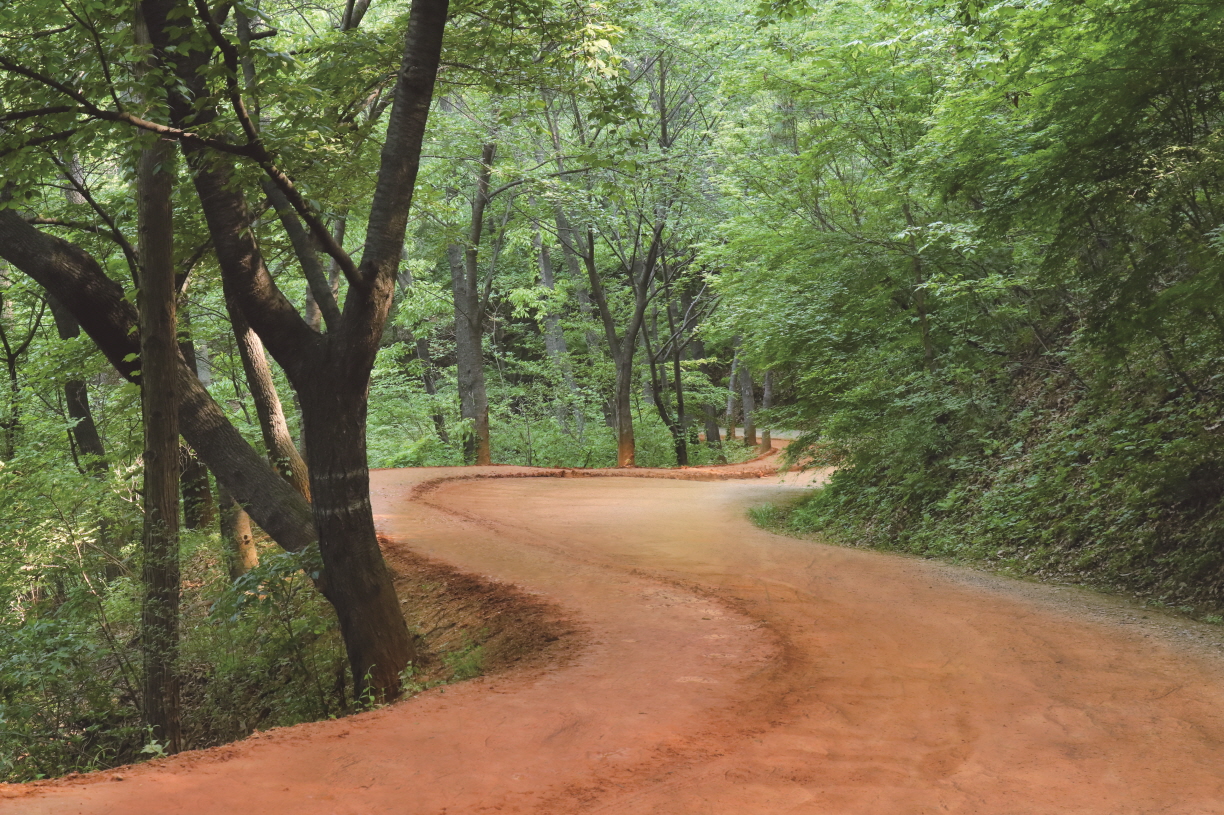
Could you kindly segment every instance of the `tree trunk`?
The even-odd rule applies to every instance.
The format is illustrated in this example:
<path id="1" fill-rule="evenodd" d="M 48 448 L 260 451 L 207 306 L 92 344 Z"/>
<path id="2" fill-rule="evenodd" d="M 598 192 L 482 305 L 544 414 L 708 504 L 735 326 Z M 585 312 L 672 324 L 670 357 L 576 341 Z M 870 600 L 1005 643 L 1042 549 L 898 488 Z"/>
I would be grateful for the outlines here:
<path id="1" fill-rule="evenodd" d="M 731 443 L 736 440 L 735 410 L 737 401 L 739 357 L 738 348 L 735 348 L 731 367 L 728 377 L 728 386 L 725 411 L 727 429 L 726 440 Z"/>
<path id="2" fill-rule="evenodd" d="M 454 303 L 457 373 L 461 417 L 471 423 L 472 429 L 463 437 L 464 463 L 482 465 L 491 463 L 487 394 L 484 375 L 482 346 L 483 324 L 479 293 L 469 289 L 462 247 L 452 243 L 447 249 L 448 261 L 451 268 Z"/>
<path id="3" fill-rule="evenodd" d="M 83 380 L 74 378 L 66 381 L 64 388 L 66 406 L 69 418 L 73 423 L 70 431 L 81 454 L 87 457 L 85 461 L 86 468 L 96 473 L 106 471 L 105 451 L 89 404 L 87 383 Z M 60 339 L 66 341 L 80 336 L 80 325 L 68 310 L 63 307 L 56 298 L 48 294 L 47 298 Z"/>
<path id="4" fill-rule="evenodd" d="M 166 142 L 158 142 L 140 154 L 137 172 L 137 189 L 140 255 L 142 261 L 140 299 L 142 409 L 144 429 L 144 486 L 143 579 L 145 590 L 141 618 L 140 641 L 144 662 L 142 713 L 153 738 L 165 744 L 168 753 L 178 752 L 182 748 L 177 668 L 180 589 L 178 553 L 178 424 L 175 398 L 177 370 L 181 362 L 177 343 L 175 315 L 175 273 L 172 236 L 172 168 L 175 155 Z"/>
<path id="5" fill-rule="evenodd" d="M 544 336 L 546 352 L 553 363 L 560 372 L 570 398 L 570 406 L 577 434 L 580 438 L 584 432 L 585 415 L 582 406 L 559 316 L 550 305 L 544 320 Z M 538 227 L 533 238 L 538 257 L 542 285 L 550 292 L 555 291 L 555 274 L 550 249 L 543 241 Z M 566 411 L 563 406 L 557 412 L 558 418 L 564 427 Z"/>
<path id="6" fill-rule="evenodd" d="M 366 389 L 351 387 L 352 374 L 344 370 L 320 370 L 319 386 L 300 388 L 308 454 L 313 464 L 310 470 L 314 514 L 326 579 L 323 592 L 336 609 L 359 700 L 369 691 L 381 700 L 399 695 L 400 673 L 418 657 L 401 612 L 391 574 L 382 557 L 377 540 L 370 501 L 368 466 L 366 456 Z"/>
<path id="7" fill-rule="evenodd" d="M 430 350 L 428 337 L 422 337 L 415 340 L 415 353 L 422 366 L 422 381 L 426 392 L 431 398 L 437 396 L 436 379 L 436 372 Z M 449 443 L 449 437 L 444 416 L 440 410 L 435 409 L 431 416 L 438 438 L 444 443 Z"/>
<path id="8" fill-rule="evenodd" d="M 74 244 L 37 230 L 12 209 L 0 210 L 0 255 L 45 288 L 76 320 L 119 374 L 135 382 L 140 365 L 140 341 L 136 310 L 125 297 L 122 287 L 105 275 L 96 260 Z M 286 550 L 299 551 L 317 540 L 309 506 L 267 463 L 266 459 L 249 444 L 201 384 L 196 372 L 180 360 L 177 374 L 180 432 L 215 475 L 247 509 L 254 520 Z"/>
<path id="9" fill-rule="evenodd" d="M 180 444 L 180 488 L 183 504 L 183 523 L 188 530 L 207 529 L 215 523 L 215 509 L 207 467 L 201 461 L 189 445 Z M 186 308 L 179 312 L 179 321 L 185 335 L 180 336 L 179 350 L 187 365 L 198 372 L 198 365 L 194 340 L 190 334 L 190 318 Z"/>
<path id="10" fill-rule="evenodd" d="M 702 405 L 706 440 L 707 445 L 721 445 L 721 436 L 719 426 L 717 422 L 717 414 L 715 406 L 707 403 Z M 692 353 L 696 359 L 705 359 L 704 343 L 698 338 L 694 338 L 691 343 Z M 708 377 L 710 373 L 707 365 L 703 364 L 699 368 Z"/>
<path id="11" fill-rule="evenodd" d="M 183 504 L 183 524 L 187 529 L 196 530 L 211 528 L 216 521 L 216 512 L 207 468 L 188 445 L 182 444 L 179 449 L 180 461 L 180 488 Z"/>
<path id="12" fill-rule="evenodd" d="M 473 431 L 464 441 L 464 462 L 485 465 L 492 463 L 489 431 L 488 404 L 484 378 L 482 344 L 484 321 L 484 305 L 479 287 L 478 262 L 484 223 L 484 215 L 489 199 L 489 183 L 496 150 L 496 144 L 487 143 L 482 146 L 481 161 L 477 176 L 466 247 L 461 249 L 457 244 L 448 245 L 447 254 L 452 275 L 458 368 L 457 374 L 461 400 L 461 415 L 472 422 Z"/>
<path id="13" fill-rule="evenodd" d="M 772 384 L 773 382 L 772 371 L 767 369 L 763 375 L 763 379 L 762 408 L 767 411 L 772 407 Z M 761 431 L 761 452 L 769 452 L 772 448 L 772 443 L 771 432 L 768 428 Z"/>
<path id="14" fill-rule="evenodd" d="M 757 438 L 755 426 L 755 409 L 754 386 L 750 368 L 741 361 L 739 375 L 739 384 L 743 407 L 744 442 L 746 446 L 753 447 L 757 446 Z"/>
<path id="15" fill-rule="evenodd" d="M 270 366 L 265 355 L 263 344 L 247 323 L 241 309 L 234 306 L 227 297 L 231 322 L 250 393 L 255 406 L 267 455 L 273 466 L 297 492 L 309 502 L 311 493 L 307 467 L 294 442 L 287 425 Z"/>
<path id="16" fill-rule="evenodd" d="M 614 420 L 617 437 L 617 467 L 635 467 L 635 441 L 632 412 L 632 397 L 633 365 L 635 345 L 631 345 L 628 349 L 621 352 L 615 362 Z"/>
<path id="17" fill-rule="evenodd" d="M 250 516 L 220 483 L 218 489 L 218 498 L 220 506 L 220 532 L 227 556 L 229 576 L 233 581 L 259 565 L 258 553 L 253 540 Z"/>

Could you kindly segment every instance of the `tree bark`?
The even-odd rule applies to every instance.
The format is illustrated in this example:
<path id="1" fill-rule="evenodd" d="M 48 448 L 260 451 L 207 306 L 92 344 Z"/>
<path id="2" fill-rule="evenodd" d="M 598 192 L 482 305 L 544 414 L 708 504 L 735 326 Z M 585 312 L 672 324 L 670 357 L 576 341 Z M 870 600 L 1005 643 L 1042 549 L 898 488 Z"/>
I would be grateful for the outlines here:
<path id="1" fill-rule="evenodd" d="M 66 381 L 64 387 L 66 408 L 72 424 L 70 431 L 79 451 L 85 458 L 85 467 L 95 473 L 106 472 L 105 451 L 89 403 L 87 382 L 74 378 Z M 66 341 L 80 336 L 80 325 L 69 311 L 62 306 L 54 297 L 48 293 L 47 297 L 59 338 Z"/>
<path id="2" fill-rule="evenodd" d="M 180 461 L 180 488 L 183 504 L 183 521 L 185 528 L 194 530 L 210 528 L 215 522 L 215 511 L 208 470 L 188 444 L 181 444 L 179 449 Z M 179 312 L 179 321 L 185 333 L 179 338 L 179 351 L 185 363 L 192 369 L 198 371 L 195 343 L 190 334 L 190 318 L 186 308 Z"/>
<path id="3" fill-rule="evenodd" d="M 739 372 L 739 385 L 743 408 L 744 442 L 746 446 L 753 447 L 757 446 L 757 437 L 755 425 L 755 407 L 754 384 L 749 366 L 741 361 Z"/>
<path id="4" fill-rule="evenodd" d="M 465 433 L 463 440 L 464 461 L 468 464 L 491 464 L 487 393 L 484 376 L 482 347 L 483 331 L 483 318 L 479 294 L 469 289 L 462 248 L 452 243 L 447 249 L 448 261 L 451 270 L 454 301 L 457 377 L 461 417 L 471 423 L 471 430 Z"/>
<path id="5" fill-rule="evenodd" d="M 225 546 L 229 576 L 233 581 L 259 565 L 258 553 L 253 540 L 250 516 L 223 486 L 218 485 L 218 498 L 220 506 L 220 533 Z"/>
<path id="6" fill-rule="evenodd" d="M 575 378 L 559 316 L 550 305 L 544 316 L 544 337 L 546 353 L 560 373 L 570 397 L 570 404 L 576 432 L 580 438 L 584 432 L 585 415 L 583 411 Z M 550 292 L 555 291 L 555 274 L 550 250 L 543 240 L 538 226 L 533 237 L 533 242 L 537 252 L 541 283 Z M 566 410 L 563 404 L 557 411 L 557 416 L 564 427 L 566 421 Z"/>
<path id="7" fill-rule="evenodd" d="M 486 465 L 491 463 L 487 394 L 484 379 L 482 345 L 485 307 L 479 285 L 479 250 L 482 238 L 485 212 L 489 199 L 489 182 L 496 151 L 496 144 L 487 143 L 483 146 L 471 210 L 471 217 L 466 247 L 461 250 L 455 243 L 449 246 L 447 252 L 452 275 L 456 329 L 457 376 L 461 402 L 461 415 L 473 423 L 473 431 L 464 441 L 464 462 Z"/>
<path id="8" fill-rule="evenodd" d="M 141 617 L 140 642 L 144 663 L 142 698 L 143 716 L 153 738 L 165 744 L 167 753 L 178 752 L 182 748 L 177 668 L 180 589 L 179 584 L 178 519 L 178 424 L 175 398 L 177 370 L 180 363 L 175 320 L 175 272 L 172 234 L 172 168 L 174 155 L 166 142 L 159 142 L 141 152 L 137 170 L 138 223 L 141 264 L 140 310 L 141 362 L 140 377 L 144 431 L 144 516 L 142 577 L 145 591 Z"/>
<path id="9" fill-rule="evenodd" d="M 762 395 L 762 408 L 767 411 L 772 407 L 772 388 L 773 380 L 772 371 L 767 369 L 763 374 Z M 772 449 L 772 443 L 771 432 L 768 428 L 761 431 L 761 444 L 760 448 L 762 452 L 767 452 Z"/>
<path id="10" fill-rule="evenodd" d="M 732 365 L 728 377 L 728 387 L 725 412 L 727 429 L 726 438 L 728 442 L 735 441 L 736 437 L 735 413 L 738 384 L 739 353 L 737 346 L 733 353 Z"/>
<path id="11" fill-rule="evenodd" d="M 308 502 L 311 498 L 308 469 L 289 431 L 270 366 L 265 355 L 263 344 L 248 324 L 241 310 L 227 297 L 227 305 L 232 327 L 247 383 L 256 411 L 267 455 L 274 468 Z"/>

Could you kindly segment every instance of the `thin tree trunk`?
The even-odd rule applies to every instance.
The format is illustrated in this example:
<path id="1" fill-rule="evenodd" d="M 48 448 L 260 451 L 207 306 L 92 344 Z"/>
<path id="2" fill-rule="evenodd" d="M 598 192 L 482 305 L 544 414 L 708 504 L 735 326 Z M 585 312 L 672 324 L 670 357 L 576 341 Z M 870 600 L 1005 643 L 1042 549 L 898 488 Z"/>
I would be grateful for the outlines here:
<path id="1" fill-rule="evenodd" d="M 755 408 L 754 385 L 750 369 L 747 364 L 741 362 L 739 374 L 739 384 L 743 407 L 744 442 L 746 446 L 753 447 L 757 446 L 757 438 L 755 424 Z"/>
<path id="2" fill-rule="evenodd" d="M 142 411 L 144 422 L 144 487 L 143 580 L 145 591 L 141 618 L 140 641 L 144 662 L 143 715 L 153 737 L 166 745 L 166 752 L 175 753 L 182 748 L 177 668 L 180 589 L 178 553 L 178 425 L 175 395 L 177 372 L 180 363 L 175 320 L 175 273 L 172 236 L 172 177 L 169 170 L 175 157 L 167 142 L 159 142 L 141 153 L 137 173 L 137 187 L 140 255 L 142 262 L 140 297 Z"/>
<path id="3" fill-rule="evenodd" d="M 79 379 L 66 380 L 64 388 L 66 408 L 73 425 L 70 431 L 80 452 L 88 457 L 86 467 L 95 472 L 106 472 L 105 451 L 90 407 L 86 381 Z M 60 340 L 66 341 L 80 336 L 80 325 L 68 310 L 63 307 L 54 297 L 48 294 L 47 298 Z"/>
<path id="4" fill-rule="evenodd" d="M 241 309 L 234 307 L 227 297 L 232 327 L 246 377 L 247 384 L 254 403 L 268 457 L 274 467 L 297 492 L 309 501 L 311 497 L 310 483 L 307 467 L 291 436 L 262 342 L 247 323 Z"/>
<path id="5" fill-rule="evenodd" d="M 732 443 L 736 438 L 735 409 L 737 405 L 739 354 L 737 346 L 734 351 L 732 363 L 728 378 L 728 385 L 725 416 L 727 429 L 726 440 Z"/>
<path id="6" fill-rule="evenodd" d="M 706 445 L 721 445 L 721 436 L 717 418 L 717 412 L 714 405 L 706 403 L 702 407 L 705 429 Z M 696 359 L 705 359 L 705 344 L 698 338 L 694 338 L 691 343 L 692 353 Z M 708 366 L 702 363 L 701 370 L 708 378 L 709 374 Z"/>
<path id="7" fill-rule="evenodd" d="M 772 371 L 768 369 L 763 374 L 762 410 L 768 411 L 772 406 L 772 392 L 773 380 Z M 771 432 L 768 428 L 761 431 L 761 452 L 767 452 L 772 449 L 772 443 Z"/>
<path id="8" fill-rule="evenodd" d="M 427 394 L 432 398 L 437 396 L 436 379 L 436 372 L 429 346 L 429 341 L 427 337 L 422 337 L 415 340 L 415 353 L 422 366 L 422 382 Z M 440 410 L 435 409 L 431 416 L 438 438 L 444 443 L 449 443 L 449 437 L 444 416 Z"/>
<path id="9" fill-rule="evenodd" d="M 207 467 L 200 460 L 190 446 L 180 443 L 180 488 L 183 504 L 183 523 L 188 530 L 207 529 L 215 523 L 215 509 Z M 179 339 L 179 350 L 188 366 L 198 371 L 198 365 L 194 340 L 190 333 L 190 317 L 186 308 L 179 311 L 179 321 L 183 332 Z"/>
<path id="10" fill-rule="evenodd" d="M 463 439 L 464 462 L 468 464 L 491 464 L 487 395 L 484 374 L 482 346 L 483 325 L 478 292 L 469 290 L 462 248 L 456 244 L 450 244 L 447 251 L 451 271 L 454 302 L 457 372 L 457 382 L 460 398 L 460 413 L 462 418 L 470 422 L 472 429 Z"/>
<path id="11" fill-rule="evenodd" d="M 564 334 L 557 313 L 550 307 L 545 316 L 544 336 L 546 352 L 561 374 L 570 398 L 570 406 L 577 434 L 581 437 L 584 432 L 585 416 L 582 407 Z M 555 291 L 555 274 L 550 249 L 543 241 L 538 227 L 533 238 L 538 255 L 541 283 L 550 292 Z M 566 410 L 562 408 L 556 413 L 564 425 Z"/>
<path id="12" fill-rule="evenodd" d="M 218 484 L 218 498 L 220 506 L 220 532 L 225 548 L 228 564 L 228 570 L 231 580 L 235 580 L 259 565 L 258 553 L 253 540 L 250 516 L 223 486 Z"/>

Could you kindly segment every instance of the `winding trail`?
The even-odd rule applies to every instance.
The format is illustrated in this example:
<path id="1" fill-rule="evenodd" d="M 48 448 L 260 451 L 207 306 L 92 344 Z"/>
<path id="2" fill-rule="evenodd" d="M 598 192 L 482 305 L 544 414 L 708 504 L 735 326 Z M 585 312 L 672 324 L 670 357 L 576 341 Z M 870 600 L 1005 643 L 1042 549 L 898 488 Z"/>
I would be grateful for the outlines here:
<path id="1" fill-rule="evenodd" d="M 555 603 L 581 633 L 566 659 L 431 691 L 406 702 L 357 717 L 272 731 L 234 745 L 46 785 L 0 789 L 0 813 L 55 813 L 328 815 L 514 813 L 587 813 L 692 815 L 991 813 L 1224 814 L 1224 658 L 1213 630 L 1160 619 L 1111 599 L 989 577 L 923 561 L 778 537 L 754 528 L 744 519 L 745 509 L 799 488 L 768 479 L 702 481 L 727 474 L 691 470 L 677 478 L 504 477 L 563 473 L 498 467 L 456 470 L 392 470 L 373 473 L 374 501 L 383 531 L 399 546 L 514 585 Z"/>

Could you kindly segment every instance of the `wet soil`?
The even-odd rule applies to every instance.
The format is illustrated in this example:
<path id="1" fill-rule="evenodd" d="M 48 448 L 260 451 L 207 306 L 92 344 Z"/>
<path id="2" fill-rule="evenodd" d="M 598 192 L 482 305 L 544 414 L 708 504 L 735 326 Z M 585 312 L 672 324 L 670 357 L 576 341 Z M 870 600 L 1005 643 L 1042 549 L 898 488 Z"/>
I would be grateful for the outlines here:
<path id="1" fill-rule="evenodd" d="M 801 813 L 1100 813 L 1224 813 L 1224 667 L 1218 629 L 1184 623 L 1088 593 L 1012 581 L 919 560 L 780 537 L 750 526 L 745 510 L 803 489 L 766 477 L 768 460 L 744 467 L 737 481 L 706 467 L 658 478 L 570 477 L 576 473 L 505 468 L 379 471 L 373 475 L 375 505 L 391 559 L 416 557 L 474 577 L 474 586 L 504 586 L 506 614 L 530 607 L 527 640 L 507 636 L 505 670 L 360 716 L 273 731 L 232 745 L 57 784 L 0 791 L 0 813 L 280 813 L 332 815 L 502 813 L 730 814 Z"/>

